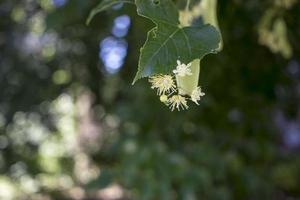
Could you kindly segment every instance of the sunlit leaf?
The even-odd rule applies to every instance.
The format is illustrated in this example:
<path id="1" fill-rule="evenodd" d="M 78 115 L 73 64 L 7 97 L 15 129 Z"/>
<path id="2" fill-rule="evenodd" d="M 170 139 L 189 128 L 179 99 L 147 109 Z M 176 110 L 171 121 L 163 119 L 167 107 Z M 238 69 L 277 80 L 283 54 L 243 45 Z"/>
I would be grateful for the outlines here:
<path id="1" fill-rule="evenodd" d="M 199 24 L 197 25 L 209 24 L 213 25 L 215 27 L 220 31 L 218 19 L 217 14 L 217 9 L 218 1 L 216 0 L 190 0 L 190 2 L 189 2 L 185 0 L 180 0 L 179 2 L 184 5 L 186 6 L 182 7 L 181 5 L 181 9 L 179 11 L 179 15 L 180 23 L 186 25 L 195 24 L 193 25 Z M 222 50 L 223 44 L 222 37 L 221 40 L 218 51 Z"/>

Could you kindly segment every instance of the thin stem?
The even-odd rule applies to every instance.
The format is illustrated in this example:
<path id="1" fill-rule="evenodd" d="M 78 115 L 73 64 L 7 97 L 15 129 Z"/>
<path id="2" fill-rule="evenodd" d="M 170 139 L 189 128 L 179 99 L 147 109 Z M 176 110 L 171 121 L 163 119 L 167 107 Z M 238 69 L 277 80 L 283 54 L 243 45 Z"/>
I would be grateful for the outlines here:
<path id="1" fill-rule="evenodd" d="M 187 0 L 187 5 L 186 3 L 185 11 L 188 11 L 189 10 L 190 0 Z"/>

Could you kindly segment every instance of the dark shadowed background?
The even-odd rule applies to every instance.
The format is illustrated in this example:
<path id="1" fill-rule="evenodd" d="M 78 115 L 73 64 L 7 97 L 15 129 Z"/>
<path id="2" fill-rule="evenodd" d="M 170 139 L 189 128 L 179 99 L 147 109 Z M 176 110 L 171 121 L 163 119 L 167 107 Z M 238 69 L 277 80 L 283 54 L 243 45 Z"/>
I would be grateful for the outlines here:
<path id="1" fill-rule="evenodd" d="M 160 102 L 146 79 L 140 80 L 133 87 L 131 83 L 137 68 L 139 49 L 145 41 L 147 31 L 154 26 L 149 20 L 136 16 L 135 5 L 118 5 L 96 16 L 89 26 L 84 25 L 90 10 L 100 1 L 72 0 L 0 0 L 0 200 L 61 200 L 65 199 L 114 200 L 171 200 L 175 199 L 192 200 L 261 200 L 300 200 L 300 129 L 300 6 L 297 0 L 255 0 L 247 1 L 241 0 L 219 1 L 218 18 L 224 41 L 224 49 L 220 54 L 206 56 L 202 62 L 200 83 L 206 94 L 199 106 L 192 106 L 188 111 L 172 112 Z"/>

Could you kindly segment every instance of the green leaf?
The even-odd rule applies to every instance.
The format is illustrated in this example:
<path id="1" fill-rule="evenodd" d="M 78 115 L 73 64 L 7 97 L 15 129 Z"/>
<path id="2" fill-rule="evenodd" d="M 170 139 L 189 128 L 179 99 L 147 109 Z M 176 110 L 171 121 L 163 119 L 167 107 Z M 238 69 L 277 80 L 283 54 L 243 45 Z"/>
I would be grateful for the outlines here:
<path id="1" fill-rule="evenodd" d="M 88 18 L 86 22 L 86 24 L 89 24 L 94 17 L 94 16 L 103 11 L 111 7 L 116 4 L 123 3 L 130 3 L 134 4 L 134 0 L 104 0 L 100 2 L 90 13 Z"/>
<path id="2" fill-rule="evenodd" d="M 101 175 L 94 180 L 90 181 L 86 186 L 86 189 L 100 189 L 105 188 L 111 184 L 113 180 L 113 173 L 110 171 L 106 169 L 104 169 L 101 173 Z"/>
<path id="3" fill-rule="evenodd" d="M 195 59 L 202 58 L 209 53 L 213 53 L 218 49 L 220 41 L 220 35 L 217 29 L 210 25 L 196 26 L 182 27 L 179 22 L 178 17 L 178 11 L 171 0 L 136 0 L 138 14 L 152 20 L 157 26 L 151 30 L 148 34 L 147 40 L 141 50 L 139 64 L 139 68 L 133 83 L 135 83 L 138 79 L 156 74 L 166 74 L 171 73 L 176 66 L 176 60 L 179 60 L 185 63 L 189 63 Z"/>

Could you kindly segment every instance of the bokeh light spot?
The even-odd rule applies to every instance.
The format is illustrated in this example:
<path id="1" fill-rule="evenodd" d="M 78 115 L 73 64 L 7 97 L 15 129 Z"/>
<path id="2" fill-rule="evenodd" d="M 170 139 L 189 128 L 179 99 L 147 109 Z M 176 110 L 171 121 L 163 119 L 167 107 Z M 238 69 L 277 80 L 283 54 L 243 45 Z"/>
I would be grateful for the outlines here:
<path id="1" fill-rule="evenodd" d="M 60 85 L 68 83 L 71 79 L 71 75 L 68 71 L 64 70 L 58 70 L 52 75 L 52 79 L 53 81 L 56 85 Z"/>
<path id="2" fill-rule="evenodd" d="M 69 0 L 52 0 L 53 5 L 58 8 L 59 7 L 61 7 L 65 5 L 68 1 Z"/>
<path id="3" fill-rule="evenodd" d="M 117 37 L 123 37 L 127 35 L 131 22 L 130 17 L 127 15 L 123 15 L 118 17 L 114 19 L 114 25 L 112 30 L 112 34 Z"/>
<path id="4" fill-rule="evenodd" d="M 105 70 L 110 74 L 114 74 L 118 72 L 124 63 L 124 60 L 127 54 L 127 49 L 128 45 L 126 41 L 121 39 L 117 39 L 113 37 L 107 37 L 101 42 L 100 47 L 100 54 L 99 56 L 104 64 Z"/>

